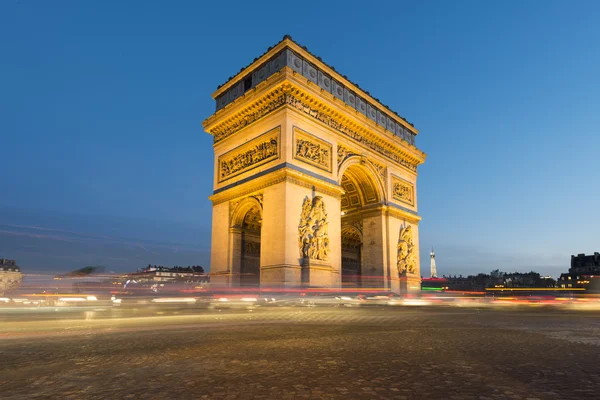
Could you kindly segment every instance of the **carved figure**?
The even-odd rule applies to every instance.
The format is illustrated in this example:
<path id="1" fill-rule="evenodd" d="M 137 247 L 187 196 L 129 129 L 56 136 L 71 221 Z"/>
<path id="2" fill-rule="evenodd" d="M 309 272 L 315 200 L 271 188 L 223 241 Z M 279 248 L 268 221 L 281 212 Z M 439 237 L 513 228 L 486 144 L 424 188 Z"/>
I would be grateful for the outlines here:
<path id="1" fill-rule="evenodd" d="M 297 139 L 296 144 L 296 156 L 311 161 L 320 165 L 326 168 L 329 168 L 329 149 L 323 147 L 319 144 L 316 144 L 304 139 Z"/>
<path id="2" fill-rule="evenodd" d="M 416 268 L 415 247 L 413 241 L 413 237 L 412 226 L 401 227 L 397 249 L 397 266 L 399 274 L 410 273 L 414 273 Z"/>
<path id="3" fill-rule="evenodd" d="M 338 146 L 338 157 L 337 159 L 338 163 L 338 167 L 350 156 L 354 154 L 353 152 L 343 146 L 339 145 Z"/>
<path id="4" fill-rule="evenodd" d="M 328 255 L 330 251 L 328 232 L 328 224 L 325 204 L 320 196 L 317 196 L 311 201 L 307 196 L 303 203 L 301 216 L 299 226 L 299 249 L 301 257 L 306 258 L 326 261 L 328 259 Z"/>

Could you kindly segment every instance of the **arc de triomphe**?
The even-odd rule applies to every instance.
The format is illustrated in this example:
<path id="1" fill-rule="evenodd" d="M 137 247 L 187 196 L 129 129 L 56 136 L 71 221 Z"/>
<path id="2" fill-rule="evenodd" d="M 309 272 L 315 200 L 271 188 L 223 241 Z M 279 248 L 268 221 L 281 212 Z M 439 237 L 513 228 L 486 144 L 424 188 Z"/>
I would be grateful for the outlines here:
<path id="1" fill-rule="evenodd" d="M 213 96 L 216 101 L 216 112 L 204 121 L 203 126 L 214 138 L 214 178 L 211 261 L 211 284 L 229 286 L 383 288 L 403 293 L 420 289 L 419 243 L 416 182 L 418 165 L 424 162 L 426 155 L 415 146 L 416 128 L 287 36 L 217 89 Z"/>

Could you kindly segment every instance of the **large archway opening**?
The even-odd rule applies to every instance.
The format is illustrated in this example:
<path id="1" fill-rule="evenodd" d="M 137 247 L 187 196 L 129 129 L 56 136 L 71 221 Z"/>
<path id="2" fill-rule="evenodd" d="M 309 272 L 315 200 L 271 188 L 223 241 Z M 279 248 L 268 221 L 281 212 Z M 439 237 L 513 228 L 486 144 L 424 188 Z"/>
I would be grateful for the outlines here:
<path id="1" fill-rule="evenodd" d="M 260 207 L 256 206 L 248 210 L 243 220 L 241 235 L 241 254 L 240 277 L 240 285 L 244 287 L 258 287 L 260 284 L 260 253 L 262 220 Z"/>
<path id="2" fill-rule="evenodd" d="M 341 280 L 343 288 L 360 288 L 367 284 L 370 278 L 369 260 L 364 250 L 364 226 L 365 213 L 368 209 L 382 202 L 383 194 L 381 187 L 375 172 L 368 162 L 357 157 L 348 160 L 342 165 L 343 171 L 340 182 L 343 193 L 341 197 L 341 250 L 342 256 L 341 263 Z"/>
<path id="3" fill-rule="evenodd" d="M 245 287 L 256 287 L 260 286 L 260 266 L 261 244 L 262 216 L 262 208 L 260 203 L 255 197 L 250 197 L 241 201 L 236 207 L 232 215 L 231 238 L 233 246 L 233 253 L 232 270 L 234 282 L 240 286 Z"/>
<path id="4" fill-rule="evenodd" d="M 358 227 L 348 224 L 342 224 L 341 238 L 342 268 L 342 286 L 348 288 L 354 287 L 358 288 L 361 286 L 362 246 L 362 233 Z"/>

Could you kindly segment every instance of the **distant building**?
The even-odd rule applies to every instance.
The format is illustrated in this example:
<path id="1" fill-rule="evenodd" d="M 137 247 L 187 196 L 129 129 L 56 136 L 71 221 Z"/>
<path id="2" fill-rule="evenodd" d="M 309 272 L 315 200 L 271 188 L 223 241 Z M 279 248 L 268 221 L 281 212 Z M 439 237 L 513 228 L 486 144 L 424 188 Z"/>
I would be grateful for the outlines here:
<path id="1" fill-rule="evenodd" d="M 563 273 L 558 280 L 558 288 L 585 288 L 591 291 L 600 291 L 600 281 L 597 280 L 600 278 L 600 253 L 596 252 L 592 255 L 578 254 L 577 256 L 573 255 L 571 257 L 571 266 L 569 269 L 568 273 Z"/>
<path id="2" fill-rule="evenodd" d="M 434 290 L 430 288 L 440 288 L 451 291 L 474 291 L 483 292 L 490 288 L 499 289 L 505 288 L 508 289 L 517 288 L 521 289 L 534 288 L 554 288 L 556 283 L 551 277 L 543 276 L 536 272 L 518 273 L 520 272 L 506 273 L 498 270 L 494 270 L 489 274 L 485 274 L 471 275 L 466 277 L 460 276 L 444 276 L 441 278 L 422 278 L 422 289 L 427 290 Z"/>
<path id="3" fill-rule="evenodd" d="M 9 260 L 4 258 L 0 258 L 0 295 L 4 296 L 9 292 L 15 290 L 19 288 L 22 282 L 22 274 L 20 268 L 16 264 L 16 260 Z"/>
<path id="4" fill-rule="evenodd" d="M 135 273 L 131 273 L 121 276 L 121 279 L 133 280 L 139 283 L 182 283 L 207 284 L 209 281 L 209 276 L 205 274 L 202 267 L 176 267 L 150 266 L 139 270 Z"/>
<path id="5" fill-rule="evenodd" d="M 555 283 L 554 279 L 550 276 L 540 276 L 540 274 L 532 271 L 528 273 L 510 273 L 504 274 L 503 283 L 504 287 L 509 288 L 551 288 L 555 287 Z"/>
<path id="6" fill-rule="evenodd" d="M 445 278 L 429 277 L 431 278 L 422 278 L 421 285 L 421 290 L 432 290 L 439 291 L 448 289 L 448 280 Z"/>

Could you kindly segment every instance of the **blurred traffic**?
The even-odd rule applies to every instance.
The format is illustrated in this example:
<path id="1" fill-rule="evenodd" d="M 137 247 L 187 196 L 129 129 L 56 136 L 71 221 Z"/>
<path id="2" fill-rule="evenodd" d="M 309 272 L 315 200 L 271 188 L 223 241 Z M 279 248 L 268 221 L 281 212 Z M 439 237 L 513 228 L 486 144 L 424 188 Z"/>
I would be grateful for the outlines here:
<path id="1" fill-rule="evenodd" d="M 192 289 L 162 288 L 137 288 L 130 286 L 122 289 L 89 292 L 70 292 L 47 288 L 36 291 L 24 292 L 0 298 L 0 314 L 14 313 L 20 310 L 26 312 L 51 310 L 56 312 L 81 309 L 106 310 L 132 309 L 152 311 L 171 310 L 203 310 L 250 309 L 261 307 L 447 307 L 533 309 L 542 307 L 569 310 L 600 310 L 600 296 L 577 292 L 535 291 L 461 292 L 441 291 L 437 292 L 423 291 L 419 293 L 400 295 L 379 289 L 278 289 L 260 288 L 217 289 L 203 288 Z"/>

